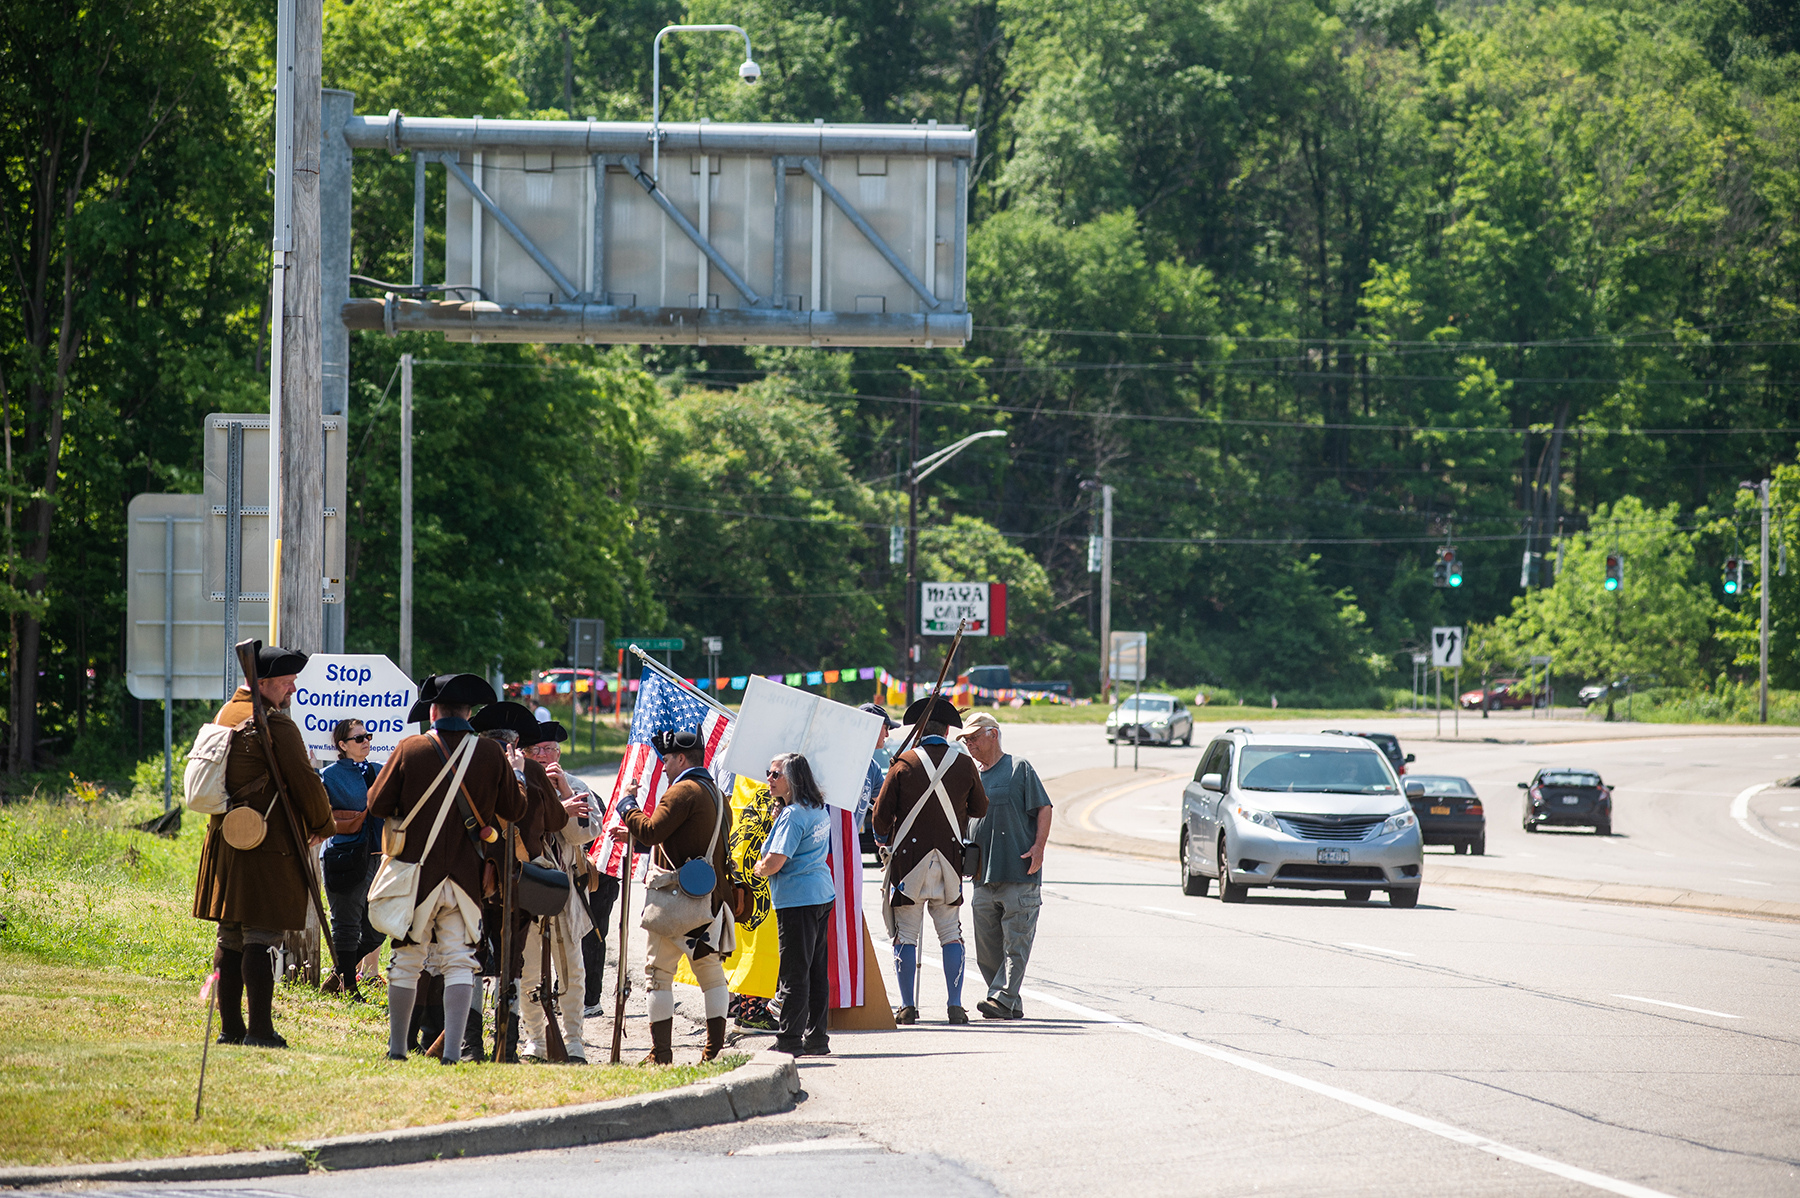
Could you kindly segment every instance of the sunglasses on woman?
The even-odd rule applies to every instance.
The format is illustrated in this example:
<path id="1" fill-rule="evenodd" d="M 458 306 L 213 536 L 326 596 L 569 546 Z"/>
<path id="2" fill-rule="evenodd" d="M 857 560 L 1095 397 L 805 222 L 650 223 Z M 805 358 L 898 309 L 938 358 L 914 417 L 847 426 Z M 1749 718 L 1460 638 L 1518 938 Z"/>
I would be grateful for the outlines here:
<path id="1" fill-rule="evenodd" d="M 783 776 L 783 772 L 778 769 L 770 769 L 766 771 L 766 775 L 769 780 L 775 780 Z"/>
<path id="2" fill-rule="evenodd" d="M 344 738 L 346 743 L 356 743 L 360 744 L 367 743 L 372 740 L 372 735 L 365 733 Z"/>

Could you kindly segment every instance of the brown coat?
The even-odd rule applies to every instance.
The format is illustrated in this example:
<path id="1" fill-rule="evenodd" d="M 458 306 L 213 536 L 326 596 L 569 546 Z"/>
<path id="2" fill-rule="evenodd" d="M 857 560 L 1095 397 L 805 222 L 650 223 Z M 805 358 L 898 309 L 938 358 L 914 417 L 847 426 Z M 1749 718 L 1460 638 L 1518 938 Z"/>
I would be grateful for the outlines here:
<path id="1" fill-rule="evenodd" d="M 421 863 L 418 893 L 422 900 L 449 878 L 478 905 L 482 895 L 482 860 L 454 807 L 447 815 L 429 857 L 420 862 L 441 804 L 452 801 L 448 776 L 426 799 L 426 792 L 443 768 L 445 757 L 453 755 L 462 738 L 474 733 L 450 732 L 442 734 L 443 756 L 433 734 L 410 736 L 401 742 L 369 790 L 369 815 L 399 822 L 422 803 L 426 804 L 407 826 L 401 861 Z M 469 794 L 479 824 L 498 827 L 498 820 L 517 820 L 526 813 L 526 801 L 502 746 L 494 741 L 478 738 L 462 784 Z"/>
<path id="2" fill-rule="evenodd" d="M 524 761 L 526 812 L 518 822 L 520 837 L 526 860 L 548 854 L 549 841 L 564 829 L 569 820 L 557 790 L 541 764 L 527 757 Z"/>
<path id="3" fill-rule="evenodd" d="M 652 814 L 647 816 L 640 811 L 629 812 L 622 821 L 640 845 L 663 846 L 663 852 L 657 855 L 657 863 L 665 868 L 678 868 L 690 860 L 704 856 L 719 817 L 711 789 L 692 779 L 674 783 L 663 795 Z M 723 823 L 712 859 L 716 880 L 711 907 L 714 914 L 731 898 L 732 886 L 728 871 L 732 818 L 729 802 L 724 802 Z"/>
<path id="4" fill-rule="evenodd" d="M 904 842 L 892 844 L 892 865 L 888 876 L 903 879 L 934 849 L 942 853 L 953 869 L 961 869 L 961 844 L 970 820 L 984 816 L 989 808 L 978 767 L 966 751 L 940 745 L 925 745 L 911 749 L 894 760 L 874 803 L 871 820 L 876 835 L 890 840 L 915 804 L 924 800 L 928 805 L 913 822 Z M 936 764 L 948 750 L 958 753 L 942 779 L 959 823 L 954 829 L 948 825 L 939 802 L 926 788 L 926 775 L 917 755 L 926 751 Z"/>
<path id="5" fill-rule="evenodd" d="M 226 793 L 232 797 L 232 806 L 249 805 L 265 815 L 267 833 L 256 849 L 241 851 L 233 848 L 222 838 L 223 815 L 210 817 L 197 875 L 193 911 L 194 918 L 274 930 L 299 930 L 306 926 L 310 884 L 308 878 L 310 846 L 296 845 L 289 821 L 278 801 L 265 747 L 259 735 L 234 735 L 226 761 Z M 332 830 L 329 800 L 297 726 L 286 713 L 265 708 L 268 726 L 288 794 L 307 837 L 327 836 Z M 212 722 L 231 728 L 252 717 L 253 711 L 248 687 L 241 686 Z"/>

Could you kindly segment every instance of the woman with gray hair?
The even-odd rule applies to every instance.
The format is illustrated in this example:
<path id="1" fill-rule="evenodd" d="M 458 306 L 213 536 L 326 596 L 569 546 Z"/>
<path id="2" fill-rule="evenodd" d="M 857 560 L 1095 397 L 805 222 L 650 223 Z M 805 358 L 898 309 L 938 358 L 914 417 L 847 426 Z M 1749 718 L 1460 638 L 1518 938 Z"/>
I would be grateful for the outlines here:
<path id="1" fill-rule="evenodd" d="M 754 873 L 768 879 L 776 916 L 780 957 L 778 984 L 781 1003 L 775 1050 L 798 1056 L 828 1056 L 827 1014 L 829 991 L 827 938 L 836 893 L 827 861 L 830 844 L 830 815 L 806 757 L 790 752 L 772 759 L 767 775 L 777 814 Z"/>

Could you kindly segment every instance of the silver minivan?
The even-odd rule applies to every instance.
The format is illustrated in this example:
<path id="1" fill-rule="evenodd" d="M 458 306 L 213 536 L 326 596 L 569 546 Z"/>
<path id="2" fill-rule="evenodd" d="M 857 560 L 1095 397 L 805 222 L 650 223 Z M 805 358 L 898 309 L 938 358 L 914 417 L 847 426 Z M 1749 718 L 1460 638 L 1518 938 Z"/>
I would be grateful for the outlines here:
<path id="1" fill-rule="evenodd" d="M 1342 891 L 1349 902 L 1367 902 L 1375 890 L 1386 890 L 1391 907 L 1411 908 L 1418 902 L 1424 850 L 1420 827 L 1391 763 L 1375 744 L 1341 736 L 1270 733 L 1226 733 L 1211 742 L 1183 795 L 1179 845 L 1183 893 L 1203 897 L 1216 878 L 1222 902 L 1242 902 L 1251 886 Z"/>

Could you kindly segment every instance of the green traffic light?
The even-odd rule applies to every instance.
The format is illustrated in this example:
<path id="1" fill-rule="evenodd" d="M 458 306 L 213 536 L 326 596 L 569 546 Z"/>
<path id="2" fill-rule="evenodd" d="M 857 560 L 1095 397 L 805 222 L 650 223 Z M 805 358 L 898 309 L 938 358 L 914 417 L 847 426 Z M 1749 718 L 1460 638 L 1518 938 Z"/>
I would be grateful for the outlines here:
<path id="1" fill-rule="evenodd" d="M 1608 591 L 1617 591 L 1619 584 L 1619 579 L 1608 577 L 1604 583 L 1604 589 Z"/>
<path id="2" fill-rule="evenodd" d="M 1449 576 L 1449 586 L 1456 588 L 1462 585 L 1463 579 L 1461 573 L 1454 573 Z"/>
<path id="3" fill-rule="evenodd" d="M 1727 580 L 1724 584 L 1724 592 L 1729 595 L 1735 595 L 1738 591 L 1738 583 L 1734 580 Z"/>

